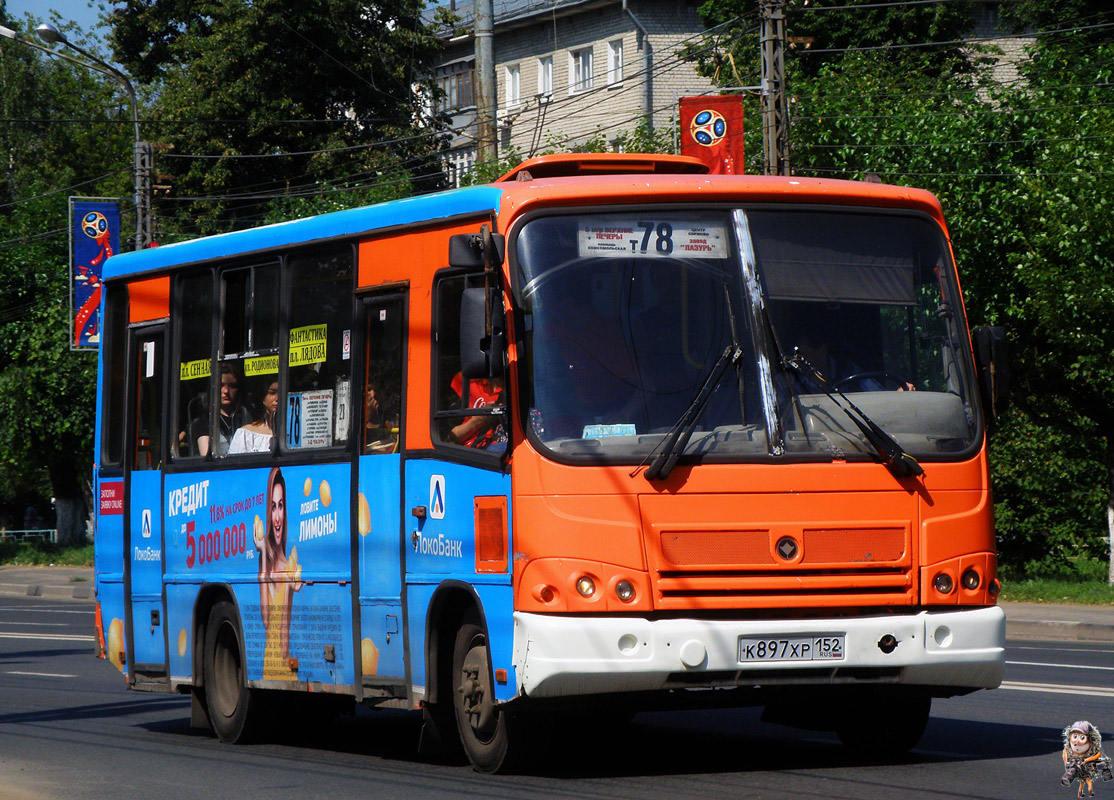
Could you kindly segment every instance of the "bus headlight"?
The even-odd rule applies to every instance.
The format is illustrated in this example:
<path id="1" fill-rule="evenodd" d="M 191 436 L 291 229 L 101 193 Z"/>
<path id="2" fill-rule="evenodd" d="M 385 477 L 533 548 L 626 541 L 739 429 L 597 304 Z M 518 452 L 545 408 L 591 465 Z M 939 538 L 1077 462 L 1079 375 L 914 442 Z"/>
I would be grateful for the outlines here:
<path id="1" fill-rule="evenodd" d="M 933 580 L 933 586 L 940 594 L 950 594 L 955 586 L 952 578 L 948 573 L 941 572 L 936 575 Z"/>
<path id="2" fill-rule="evenodd" d="M 979 587 L 981 580 L 977 571 L 972 568 L 968 568 L 961 576 L 961 583 L 964 588 L 968 590 L 974 590 Z"/>
<path id="3" fill-rule="evenodd" d="M 619 581 L 615 584 L 615 593 L 619 600 L 625 603 L 629 602 L 635 597 L 635 589 L 633 584 L 628 580 L 624 579 Z"/>
<path id="4" fill-rule="evenodd" d="M 577 580 L 575 586 L 577 591 L 582 597 L 589 598 L 593 596 L 596 590 L 595 583 L 591 577 L 584 575 Z"/>

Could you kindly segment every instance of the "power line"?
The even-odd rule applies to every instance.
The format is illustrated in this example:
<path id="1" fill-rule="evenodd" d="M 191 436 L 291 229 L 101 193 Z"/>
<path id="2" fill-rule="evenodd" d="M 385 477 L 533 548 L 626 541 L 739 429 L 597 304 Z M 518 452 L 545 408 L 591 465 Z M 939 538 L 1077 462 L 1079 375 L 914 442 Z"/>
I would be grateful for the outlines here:
<path id="1" fill-rule="evenodd" d="M 802 56 L 809 55 L 907 49 L 931 47 L 936 46 L 948 46 L 967 45 L 1020 38 L 1018 34 L 1010 34 L 954 40 L 878 45 L 859 47 L 812 49 L 801 50 L 797 53 Z M 1045 35 L 1089 31 L 1114 27 L 1114 22 L 1083 26 L 1075 26 L 1067 28 L 1034 32 L 1025 34 L 1026 38 L 1035 38 Z"/>

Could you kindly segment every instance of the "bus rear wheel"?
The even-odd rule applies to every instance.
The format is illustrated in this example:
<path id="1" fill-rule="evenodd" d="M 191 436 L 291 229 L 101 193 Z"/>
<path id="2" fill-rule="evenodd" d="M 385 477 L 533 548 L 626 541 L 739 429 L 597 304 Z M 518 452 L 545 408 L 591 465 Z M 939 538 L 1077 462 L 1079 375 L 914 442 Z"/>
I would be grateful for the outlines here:
<path id="1" fill-rule="evenodd" d="M 461 742 L 470 761 L 477 771 L 492 773 L 505 769 L 508 764 L 509 738 L 509 716 L 506 709 L 497 707 L 494 701 L 491 664 L 486 633 L 473 614 L 466 617 L 456 634 L 452 666 L 452 689 L 454 713 Z"/>
<path id="2" fill-rule="evenodd" d="M 226 600 L 215 604 L 210 612 L 206 629 L 204 661 L 205 696 L 212 728 L 222 742 L 235 743 L 245 741 L 250 733 L 249 724 L 252 718 L 253 693 L 247 686 L 238 615 L 233 604 Z"/>

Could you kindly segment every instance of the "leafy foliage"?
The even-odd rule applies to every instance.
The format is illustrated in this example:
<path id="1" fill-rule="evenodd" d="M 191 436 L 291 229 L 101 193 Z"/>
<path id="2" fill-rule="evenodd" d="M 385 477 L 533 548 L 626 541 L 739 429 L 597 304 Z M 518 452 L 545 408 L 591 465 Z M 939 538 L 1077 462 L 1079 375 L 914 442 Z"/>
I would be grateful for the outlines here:
<path id="1" fill-rule="evenodd" d="M 797 42 L 785 55 L 791 101 L 791 163 L 794 174 L 859 179 L 874 173 L 885 182 L 918 186 L 937 193 L 946 209 L 972 324 L 1004 324 L 1011 344 L 1015 409 L 990 445 L 1002 563 L 1026 573 L 1066 569 L 1075 555 L 1104 556 L 1108 552 L 1106 508 L 1114 494 L 1114 304 L 1114 230 L 1109 219 L 1114 112 L 1109 104 L 1114 29 L 1092 27 L 1112 21 L 1108 5 L 1094 0 L 1002 4 L 1017 26 L 1056 31 L 1039 37 L 1016 82 L 993 81 L 987 67 L 992 52 L 978 53 L 955 46 L 970 21 L 969 3 L 950 3 L 821 11 L 822 6 L 860 4 L 825 0 L 786 10 L 787 35 Z M 728 84 L 756 74 L 758 39 L 753 27 L 744 41 L 721 34 L 710 47 L 690 49 L 705 72 Z M 754 23 L 749 2 L 710 0 L 702 7 L 710 21 L 743 28 Z M 760 122 L 755 114 L 746 148 L 751 155 L 760 150 Z M 936 47 L 900 47 L 925 42 L 942 43 Z"/>
<path id="2" fill-rule="evenodd" d="M 430 90 L 426 82 L 432 57 L 439 51 L 439 40 L 421 23 L 421 0 L 393 0 L 375 5 L 353 0 L 317 0 L 292 5 L 281 0 L 125 1 L 110 14 L 111 40 L 116 56 L 137 79 L 150 85 L 158 94 L 145 135 L 160 146 L 156 160 L 173 185 L 171 195 L 158 204 L 170 220 L 160 235 L 195 234 L 253 225 L 275 216 L 268 207 L 273 199 L 281 212 L 356 205 L 438 187 L 443 177 L 436 156 L 441 140 L 419 125 Z"/>

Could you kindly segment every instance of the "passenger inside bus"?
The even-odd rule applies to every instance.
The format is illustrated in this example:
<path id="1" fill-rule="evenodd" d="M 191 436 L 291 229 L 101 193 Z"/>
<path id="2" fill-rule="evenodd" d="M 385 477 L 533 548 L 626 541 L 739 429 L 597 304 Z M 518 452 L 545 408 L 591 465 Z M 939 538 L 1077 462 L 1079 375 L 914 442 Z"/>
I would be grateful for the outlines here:
<path id="1" fill-rule="evenodd" d="M 242 380 L 237 366 L 232 362 L 223 362 L 221 366 L 220 405 L 217 455 L 223 455 L 227 453 L 236 430 L 252 421 L 252 415 L 242 402 Z M 191 420 L 190 431 L 191 440 L 196 442 L 196 454 L 203 456 L 208 454 L 210 449 L 210 435 L 208 411 L 206 408 L 204 414 Z"/>
<path id="2" fill-rule="evenodd" d="M 824 393 L 839 389 L 843 391 L 912 391 L 917 388 L 911 380 L 883 371 L 880 353 L 870 354 L 866 348 L 879 346 L 878 323 L 870 324 L 877 311 L 869 306 L 857 308 L 844 304 L 836 307 L 804 302 L 784 304 L 776 315 L 780 343 L 787 357 L 798 354 L 829 383 L 825 386 L 819 380 L 807 374 L 797 374 L 797 380 L 804 393 Z"/>
<path id="3" fill-rule="evenodd" d="M 271 448 L 273 437 L 273 422 L 278 403 L 278 380 L 271 382 L 266 391 L 262 402 L 261 411 L 252 422 L 237 429 L 234 434 L 228 450 L 228 455 L 257 452 L 268 452 Z"/>
<path id="4" fill-rule="evenodd" d="M 508 439 L 506 431 L 499 415 L 471 415 L 466 417 L 458 424 L 452 427 L 447 436 L 449 442 L 481 449 L 501 451 L 505 449 Z M 467 408 L 487 408 L 504 404 L 504 388 L 500 379 L 473 379 L 468 381 L 467 396 L 464 395 L 464 384 L 462 373 L 457 372 L 451 383 L 451 387 Z"/>

